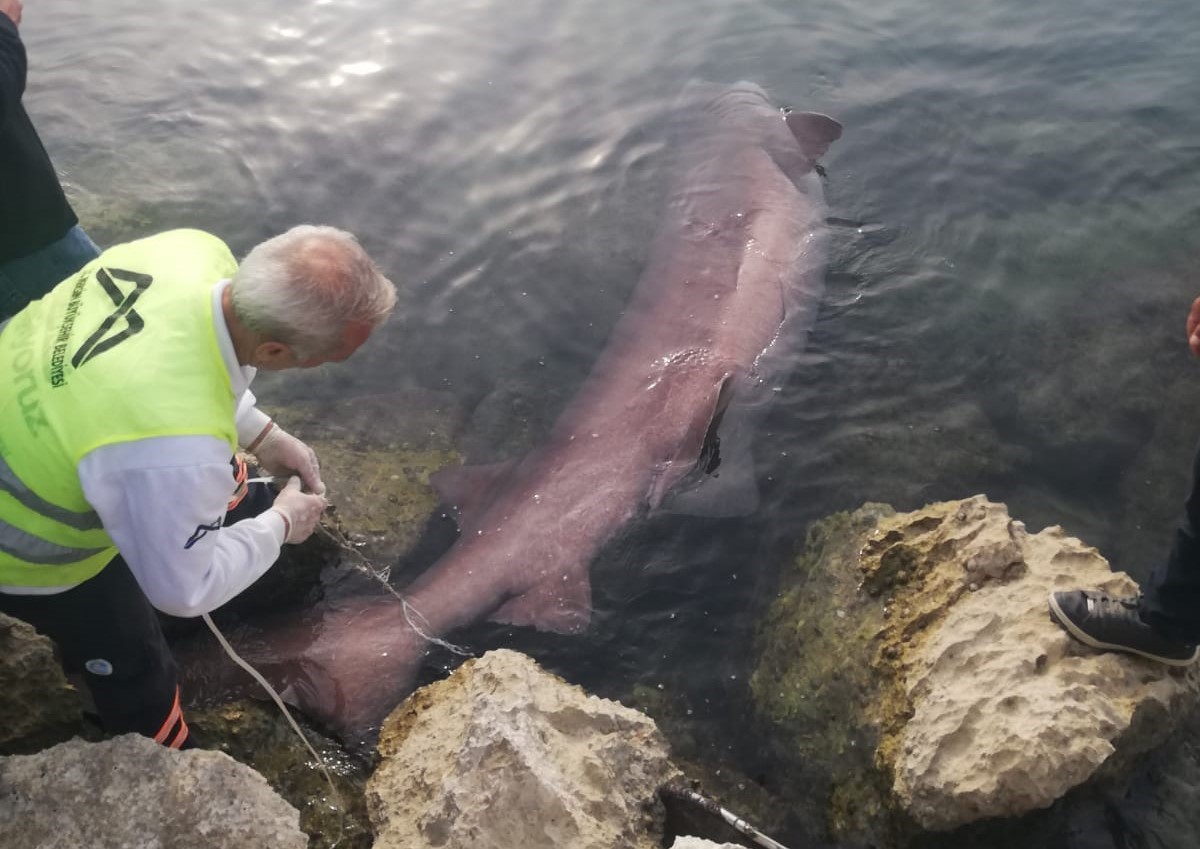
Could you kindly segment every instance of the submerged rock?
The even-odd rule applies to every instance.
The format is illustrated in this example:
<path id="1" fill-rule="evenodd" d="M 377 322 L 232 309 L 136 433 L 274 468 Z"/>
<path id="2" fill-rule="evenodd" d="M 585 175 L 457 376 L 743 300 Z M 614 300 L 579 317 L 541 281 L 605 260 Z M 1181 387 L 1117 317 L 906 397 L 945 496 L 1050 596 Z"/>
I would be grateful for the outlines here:
<path id="1" fill-rule="evenodd" d="M 780 794 L 790 799 L 799 820 L 812 823 L 825 822 L 829 831 L 839 835 L 859 835 L 877 830 L 888 791 L 873 763 L 879 728 L 868 716 L 869 703 L 878 691 L 878 674 L 870 664 L 876 635 L 884 624 L 883 605 L 860 591 L 859 551 L 878 521 L 895 513 L 888 505 L 870 504 L 853 513 L 838 513 L 811 526 L 804 548 L 781 582 L 781 592 L 761 625 L 759 656 L 749 684 L 760 714 L 772 726 L 786 767 L 779 771 Z"/>
<path id="2" fill-rule="evenodd" d="M 301 829 L 309 836 L 308 849 L 366 849 L 373 843 L 362 793 L 367 773 L 366 765 L 351 757 L 334 742 L 305 725 L 304 716 L 297 716 L 307 739 L 320 756 L 334 787 L 330 787 L 326 774 L 272 702 L 243 699 L 211 708 L 192 710 L 186 714 L 190 729 L 201 746 L 219 750 L 260 773 L 275 791 L 299 811 Z"/>
<path id="3" fill-rule="evenodd" d="M 984 818 L 1012 816 L 1048 806 L 1074 787 L 1127 770 L 1133 757 L 1162 742 L 1197 695 L 1197 676 L 1127 656 L 1092 652 L 1069 638 L 1048 616 L 1045 599 L 1051 590 L 1087 586 L 1127 595 L 1137 588 L 1123 573 L 1114 573 L 1096 550 L 1052 527 L 1031 535 L 1000 506 L 978 496 L 897 516 L 875 506 L 830 518 L 811 532 L 797 584 L 775 604 L 764 632 L 764 648 L 752 685 L 763 714 L 784 731 L 797 756 L 817 755 L 844 765 L 831 771 L 829 821 L 835 833 L 858 834 L 889 830 L 890 810 L 898 810 L 924 829 L 943 830 Z"/>
<path id="4" fill-rule="evenodd" d="M 461 428 L 465 415 L 451 395 L 411 388 L 328 403 L 274 409 L 277 418 L 289 431 L 304 439 L 318 454 L 330 501 L 336 508 L 338 517 L 369 556 L 388 563 L 413 546 L 439 502 L 429 482 L 429 475 L 440 468 L 461 463 L 462 457 L 454 447 L 454 434 Z"/>
<path id="5" fill-rule="evenodd" d="M 65 846 L 158 847 L 210 849 L 305 849 L 309 840 L 297 826 L 298 812 L 276 795 L 259 774 L 222 753 L 197 750 L 177 752 L 138 735 L 127 735 L 97 744 L 74 740 L 33 755 L 0 758 L 0 847 Z"/>
<path id="6" fill-rule="evenodd" d="M 448 679 L 417 691 L 386 719 L 378 746 L 382 762 L 367 784 L 368 809 L 377 834 L 376 849 L 468 849 L 558 849 L 610 849 L 615 846 L 654 849 L 661 845 L 663 811 L 655 794 L 660 786 L 679 775 L 668 759 L 667 744 L 652 720 L 615 702 L 593 696 L 540 669 L 531 659 L 510 650 L 497 650 L 465 663 Z"/>

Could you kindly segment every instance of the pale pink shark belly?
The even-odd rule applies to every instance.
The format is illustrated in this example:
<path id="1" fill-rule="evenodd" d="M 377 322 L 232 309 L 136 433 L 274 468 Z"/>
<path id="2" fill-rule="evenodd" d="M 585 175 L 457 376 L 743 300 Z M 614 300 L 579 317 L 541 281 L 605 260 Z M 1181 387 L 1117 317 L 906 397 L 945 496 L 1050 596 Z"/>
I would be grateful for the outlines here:
<path id="1" fill-rule="evenodd" d="M 718 91 L 693 118 L 697 133 L 680 155 L 685 165 L 633 298 L 590 375 L 542 445 L 525 457 L 494 465 L 443 470 L 433 477 L 435 489 L 459 514 L 460 539 L 403 593 L 409 609 L 389 595 L 315 611 L 305 622 L 264 635 L 261 661 L 303 709 L 351 738 L 363 735 L 406 695 L 428 642 L 423 635 L 437 638 L 484 617 L 563 633 L 584 629 L 592 613 L 589 567 L 599 548 L 629 521 L 662 503 L 701 463 L 719 431 L 760 406 L 775 370 L 788 365 L 789 350 L 802 346 L 821 294 L 824 270 L 824 202 L 812 165 L 841 131 L 832 119 L 806 112 L 782 116 L 754 86 L 741 85 Z"/>

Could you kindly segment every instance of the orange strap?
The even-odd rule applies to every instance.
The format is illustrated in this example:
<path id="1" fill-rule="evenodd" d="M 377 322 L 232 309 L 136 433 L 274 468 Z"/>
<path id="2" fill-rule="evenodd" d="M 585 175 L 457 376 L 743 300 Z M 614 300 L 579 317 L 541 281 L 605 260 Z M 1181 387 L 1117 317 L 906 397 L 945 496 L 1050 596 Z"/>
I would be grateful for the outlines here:
<path id="1" fill-rule="evenodd" d="M 163 744 L 171 730 L 178 723 L 182 724 L 182 714 L 179 697 L 179 689 L 177 685 L 173 705 L 166 719 L 158 732 L 153 738 L 156 743 Z M 186 737 L 186 725 L 184 725 L 184 732 Z M 182 739 L 178 741 L 182 744 Z"/>
<path id="2" fill-rule="evenodd" d="M 180 730 L 168 745 L 169 748 L 175 749 L 179 749 L 188 737 L 189 733 L 188 727 L 181 714 L 179 720 Z"/>
<path id="3" fill-rule="evenodd" d="M 248 470 L 246 462 L 243 456 L 239 455 L 235 455 L 234 460 L 236 464 L 236 469 L 234 473 L 235 487 L 233 494 L 227 505 L 227 512 L 236 508 L 244 499 L 248 493 L 248 485 L 246 482 L 248 478 Z"/>

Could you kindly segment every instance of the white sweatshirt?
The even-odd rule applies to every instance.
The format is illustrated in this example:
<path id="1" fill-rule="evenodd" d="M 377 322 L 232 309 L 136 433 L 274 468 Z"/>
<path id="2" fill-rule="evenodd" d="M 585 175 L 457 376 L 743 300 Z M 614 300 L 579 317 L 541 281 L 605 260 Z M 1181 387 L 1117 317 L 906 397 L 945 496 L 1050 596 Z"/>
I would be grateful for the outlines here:
<path id="1" fill-rule="evenodd" d="M 215 436 L 169 436 L 105 445 L 82 457 L 77 470 L 84 494 L 151 603 L 164 613 L 188 617 L 211 611 L 246 589 L 276 561 L 287 530 L 280 514 L 272 509 L 259 516 L 220 527 L 234 488 L 228 444 Z M 248 387 L 257 370 L 239 365 L 220 304 L 228 280 L 215 284 L 212 295 L 215 331 L 237 401 L 236 421 L 239 445 L 250 444 L 270 419 L 255 407 L 255 399 Z M 0 592 L 19 594 L 55 594 L 71 588 L 0 586 Z"/>

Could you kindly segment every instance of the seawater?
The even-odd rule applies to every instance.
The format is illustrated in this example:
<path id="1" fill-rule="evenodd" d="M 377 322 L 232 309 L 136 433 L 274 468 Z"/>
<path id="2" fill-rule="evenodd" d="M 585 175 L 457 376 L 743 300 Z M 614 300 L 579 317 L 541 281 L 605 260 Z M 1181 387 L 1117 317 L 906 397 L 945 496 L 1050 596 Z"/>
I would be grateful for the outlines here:
<path id="1" fill-rule="evenodd" d="M 467 411 L 504 392 L 527 414 L 493 426 L 534 440 L 586 374 L 640 273 L 673 159 L 665 126 L 669 105 L 688 78 L 757 81 L 783 104 L 834 114 L 847 128 L 824 160 L 835 247 L 819 322 L 756 447 L 764 503 L 754 517 L 717 523 L 666 517 L 642 523 L 607 548 L 596 574 L 596 625 L 585 638 L 537 637 L 481 628 L 477 641 L 524 645 L 565 675 L 609 696 L 640 688 L 670 694 L 691 726 L 696 751 L 769 786 L 772 763 L 744 722 L 755 624 L 811 520 L 873 500 L 903 508 L 984 491 L 1033 529 L 1059 523 L 1139 578 L 1164 551 L 1183 496 L 1200 417 L 1200 377 L 1182 338 L 1200 244 L 1199 7 L 1189 2 L 1020 2 L 688 0 L 584 2 L 537 0 L 154 3 L 112 0 L 103 4 L 29 2 L 23 27 L 31 61 L 27 101 L 87 230 L 104 245 L 181 225 L 212 229 L 239 251 L 297 222 L 326 222 L 354 231 L 407 296 L 393 321 L 353 361 L 301 375 L 264 376 L 256 386 L 265 409 L 302 400 L 332 410 L 408 386 L 438 394 Z M 388 444 L 387 417 L 348 417 L 345 429 L 367 446 Z M 1082 831 L 1119 846 L 1103 810 Z M 794 836 L 819 833 L 818 823 L 799 824 Z"/>

